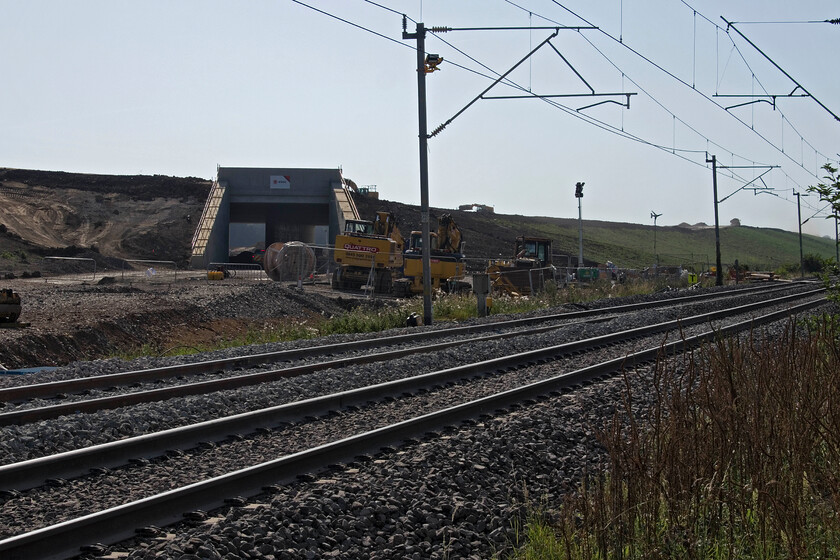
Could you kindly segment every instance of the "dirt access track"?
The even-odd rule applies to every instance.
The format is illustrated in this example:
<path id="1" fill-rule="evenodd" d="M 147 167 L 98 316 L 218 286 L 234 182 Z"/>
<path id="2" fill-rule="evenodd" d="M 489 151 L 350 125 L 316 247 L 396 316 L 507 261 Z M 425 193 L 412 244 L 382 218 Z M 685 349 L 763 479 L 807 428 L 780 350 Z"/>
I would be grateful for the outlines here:
<path id="1" fill-rule="evenodd" d="M 269 329 L 286 324 L 302 325 L 341 313 L 361 302 L 355 295 L 334 292 L 326 285 L 305 285 L 301 291 L 295 286 L 276 282 L 227 280 L 215 283 L 197 277 L 185 277 L 172 284 L 153 284 L 143 281 L 127 283 L 106 279 L 102 284 L 68 278 L 2 280 L 2 285 L 20 293 L 22 300 L 21 321 L 31 325 L 24 328 L 0 328 L 0 365 L 7 369 L 64 365 L 73 361 L 96 359 L 139 350 L 153 356 L 181 346 L 189 350 L 211 347 L 249 331 Z"/>

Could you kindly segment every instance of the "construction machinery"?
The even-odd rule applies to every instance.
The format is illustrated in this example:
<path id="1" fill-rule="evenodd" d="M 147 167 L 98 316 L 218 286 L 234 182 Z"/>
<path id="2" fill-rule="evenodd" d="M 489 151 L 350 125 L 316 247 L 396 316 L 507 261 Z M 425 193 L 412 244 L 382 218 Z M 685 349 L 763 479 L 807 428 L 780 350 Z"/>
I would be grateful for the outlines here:
<path id="1" fill-rule="evenodd" d="M 2 289 L 0 292 L 0 323 L 15 323 L 20 315 L 21 311 L 21 299 L 19 295 L 10 289 Z"/>
<path id="2" fill-rule="evenodd" d="M 438 219 L 438 231 L 430 233 L 430 265 L 431 287 L 433 291 L 439 290 L 447 292 L 468 291 L 471 285 L 463 280 L 465 273 L 465 260 L 462 252 L 463 238 L 461 231 L 450 214 L 443 214 Z M 394 294 L 400 297 L 423 293 L 422 240 L 422 233 L 412 230 L 404 257 L 403 278 L 394 281 Z"/>
<path id="3" fill-rule="evenodd" d="M 393 289 L 393 281 L 402 276 L 404 239 L 400 232 L 395 219 L 389 212 L 379 211 L 374 222 L 363 220 L 346 220 L 344 233 L 336 236 L 334 260 L 338 266 L 332 277 L 332 288 L 342 288 L 357 289 L 364 285 L 372 285 L 376 293 L 390 293 Z"/>
<path id="4" fill-rule="evenodd" d="M 490 260 L 486 272 L 489 276 L 494 291 L 514 295 L 524 296 L 531 295 L 544 289 L 546 281 L 554 279 L 555 270 L 552 264 L 551 253 L 552 243 L 550 239 L 538 237 L 518 236 L 515 241 L 514 257 L 509 259 Z"/>

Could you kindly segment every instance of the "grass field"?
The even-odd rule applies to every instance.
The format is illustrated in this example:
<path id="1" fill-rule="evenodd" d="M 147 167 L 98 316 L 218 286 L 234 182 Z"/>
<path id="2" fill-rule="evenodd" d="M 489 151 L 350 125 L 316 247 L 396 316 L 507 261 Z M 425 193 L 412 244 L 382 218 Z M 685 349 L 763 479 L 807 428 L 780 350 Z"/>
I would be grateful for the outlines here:
<path id="1" fill-rule="evenodd" d="M 587 265 L 605 264 L 608 259 L 621 268 L 646 268 L 658 262 L 664 266 L 692 266 L 697 272 L 707 270 L 715 261 L 715 235 L 713 227 L 693 226 L 658 226 L 627 223 L 583 220 L 583 253 Z M 572 265 L 577 266 L 578 244 L 578 223 L 576 219 L 539 217 L 462 211 L 432 208 L 432 218 L 450 212 L 462 231 L 466 245 L 465 253 L 472 267 L 481 268 L 487 259 L 512 256 L 515 236 L 521 235 L 545 237 L 552 240 L 556 266 L 565 266 L 570 255 Z M 777 270 L 799 266 L 799 233 L 775 229 L 744 226 L 731 226 L 727 223 L 720 230 L 722 264 L 726 269 L 737 261 L 753 270 Z M 377 210 L 388 210 L 398 217 L 401 230 L 405 233 L 420 229 L 419 209 L 414 206 L 383 200 L 371 200 L 364 197 L 354 197 L 363 218 L 371 219 Z M 835 240 L 803 234 L 803 253 L 817 255 L 822 258 L 835 258 Z M 654 252 L 654 233 L 656 237 L 656 248 Z"/>
<path id="2" fill-rule="evenodd" d="M 583 222 L 584 259 L 602 263 L 610 260 L 623 268 L 645 268 L 657 262 L 657 253 L 661 265 L 693 266 L 697 271 L 706 269 L 715 262 L 715 235 L 713 227 L 656 227 L 656 253 L 654 253 L 654 226 L 606 222 Z M 733 265 L 736 259 L 753 270 L 774 270 L 799 262 L 799 241 L 798 234 L 781 230 L 743 226 L 720 227 L 721 256 L 724 267 Z M 551 238 L 554 242 L 554 254 L 562 253 L 565 246 L 576 263 L 578 240 L 577 224 L 570 220 L 546 220 L 535 229 L 534 234 Z M 836 255 L 834 240 L 803 234 L 803 253 L 818 255 L 823 258 L 832 258 Z M 563 265 L 566 261 L 562 260 L 557 265 Z"/>

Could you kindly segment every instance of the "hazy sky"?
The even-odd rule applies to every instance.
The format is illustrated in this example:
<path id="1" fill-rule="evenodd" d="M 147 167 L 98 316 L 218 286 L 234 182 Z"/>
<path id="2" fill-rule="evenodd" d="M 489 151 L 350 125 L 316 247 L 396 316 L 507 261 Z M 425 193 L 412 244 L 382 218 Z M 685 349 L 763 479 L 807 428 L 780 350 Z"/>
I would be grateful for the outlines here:
<path id="1" fill-rule="evenodd" d="M 651 224 L 650 211 L 661 213 L 657 226 L 713 221 L 712 174 L 706 162 L 706 151 L 725 166 L 779 165 L 754 184 L 771 188 L 773 194 L 741 191 L 720 204 L 721 224 L 738 217 L 743 224 L 797 230 L 796 200 L 792 193 L 818 181 L 823 163 L 840 160 L 840 124 L 812 99 L 796 97 L 723 110 L 751 99 L 716 97 L 725 94 L 790 94 L 796 86 L 720 20 L 794 22 L 840 18 L 837 0 L 791 2 L 787 0 L 600 0 L 404 0 L 307 0 L 307 4 L 384 35 L 380 37 L 290 0 L 0 1 L 0 166 L 82 172 L 215 177 L 216 166 L 293 167 L 338 167 L 359 185 L 375 185 L 383 199 L 419 204 L 417 101 L 414 42 L 402 40 L 401 14 L 430 26 L 467 27 L 594 25 L 598 30 L 561 30 L 551 43 L 596 92 L 633 92 L 629 110 L 613 103 L 576 111 L 587 104 L 624 97 L 529 99 L 478 101 L 429 142 L 430 196 L 432 206 L 453 208 L 466 203 L 490 204 L 501 213 L 577 218 L 574 182 L 584 181 L 583 218 Z M 427 51 L 444 56 L 442 70 L 427 77 L 429 130 L 450 118 L 502 74 L 554 31 L 456 31 L 427 37 Z M 840 75 L 837 70 L 840 25 L 799 23 L 743 24 L 735 26 L 836 115 L 840 113 Z M 509 76 L 518 86 L 543 95 L 588 93 L 589 88 L 548 44 Z M 761 174 L 763 169 L 720 170 L 719 199 Z M 804 226 L 806 232 L 834 237 L 833 223 L 816 216 Z M 801 199 L 803 221 L 823 207 L 813 196 Z M 500 84 L 487 95 L 515 95 L 523 92 Z"/>

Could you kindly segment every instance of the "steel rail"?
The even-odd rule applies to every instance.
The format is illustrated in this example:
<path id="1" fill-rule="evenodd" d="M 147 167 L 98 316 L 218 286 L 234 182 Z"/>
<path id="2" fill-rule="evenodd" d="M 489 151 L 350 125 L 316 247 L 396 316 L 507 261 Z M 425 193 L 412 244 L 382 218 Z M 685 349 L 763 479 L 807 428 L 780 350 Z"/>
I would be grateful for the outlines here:
<path id="1" fill-rule="evenodd" d="M 386 447 L 401 445 L 406 441 L 485 415 L 497 413 L 525 401 L 541 398 L 655 360 L 661 356 L 671 356 L 690 350 L 709 340 L 733 334 L 803 312 L 822 304 L 824 300 L 814 300 L 803 304 L 664 345 L 659 346 L 492 395 L 363 433 L 264 463 L 79 518 L 0 541 L 0 556 L 11 559 L 40 558 L 47 560 L 64 558 L 77 555 L 81 547 L 96 542 L 112 544 L 133 536 L 137 528 L 150 525 L 164 526 L 180 521 L 184 511 L 210 510 L 223 506 L 225 497 L 259 495 L 266 486 L 293 482 L 300 474 L 325 471 L 332 465 L 352 460 L 364 453 L 375 453 Z"/>
<path id="2" fill-rule="evenodd" d="M 715 292 L 642 303 L 628 304 L 592 310 L 575 311 L 489 323 L 434 330 L 419 331 L 390 337 L 339 343 L 198 362 L 155 368 L 6 388 L 0 388 L 0 402 L 18 402 L 36 398 L 53 398 L 62 394 L 79 393 L 86 390 L 100 389 L 146 381 L 182 376 L 209 373 L 238 368 L 243 369 L 272 362 L 289 361 L 321 355 L 342 353 L 404 343 L 416 344 L 422 340 L 477 333 L 504 328 L 510 328 L 559 320 L 583 318 L 613 313 L 623 313 L 642 309 L 684 304 L 708 299 L 733 297 L 755 292 L 770 292 L 789 289 L 795 284 L 769 288 L 765 286 L 738 289 L 723 293 Z"/>
<path id="3" fill-rule="evenodd" d="M 93 412 L 144 403 L 159 402 L 168 399 L 209 393 L 222 390 L 228 390 L 311 373 L 324 370 L 390 360 L 416 353 L 433 352 L 445 348 L 473 342 L 518 336 L 525 336 L 529 333 L 562 328 L 556 325 L 531 330 L 527 333 L 519 332 L 505 333 L 420 347 L 416 346 L 374 354 L 339 359 L 293 367 L 242 375 L 123 394 L 0 413 L 0 427 L 30 423 L 72 414 Z M 771 300 L 766 300 L 718 312 L 682 319 L 682 325 L 688 325 L 718 317 L 717 313 L 731 314 L 735 310 L 746 311 L 793 299 L 797 299 L 823 292 L 824 288 L 794 294 Z M 666 330 L 675 326 L 680 320 L 662 323 L 641 328 Z M 635 330 L 613 333 L 617 341 Z M 583 340 L 575 351 L 590 348 L 588 340 Z M 647 330 L 647 335 L 659 331 Z"/>
<path id="4" fill-rule="evenodd" d="M 524 336 L 523 331 L 514 331 L 422 346 L 415 346 L 367 355 L 343 358 L 310 364 L 266 371 L 136 392 L 19 410 L 0 414 L 0 426 L 17 425 L 55 418 L 69 414 L 88 413 L 126 406 L 163 401 L 171 398 L 205 394 L 216 391 L 233 389 L 286 378 L 299 376 L 325 370 L 391 360 L 419 353 L 432 352 L 469 343 Z M 528 334 L 538 333 L 558 329 L 564 326 L 603 321 L 608 318 L 597 318 L 591 320 L 539 327 L 529 330 Z"/>
<path id="5" fill-rule="evenodd" d="M 685 327 L 748 312 L 770 304 L 761 302 L 729 309 L 608 334 L 582 340 L 454 367 L 424 374 L 267 408 L 171 429 L 6 465 L 0 466 L 0 490 L 22 490 L 41 485 L 48 478 L 71 478 L 87 474 L 92 467 L 113 467 L 126 464 L 130 459 L 155 457 L 173 449 L 186 449 L 207 441 L 220 441 L 235 433 L 243 434 L 309 416 L 319 416 L 351 406 L 363 404 L 389 396 L 397 396 L 430 387 L 440 386 L 450 382 L 553 360 L 561 356 Z M 798 298 L 792 295 L 774 300 L 776 304 Z"/>

